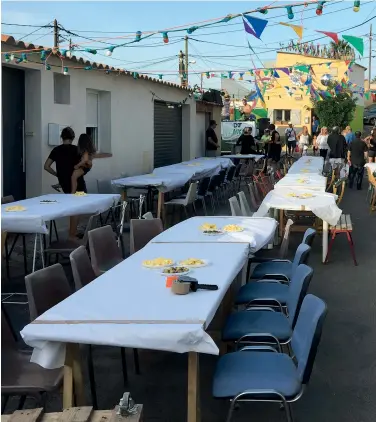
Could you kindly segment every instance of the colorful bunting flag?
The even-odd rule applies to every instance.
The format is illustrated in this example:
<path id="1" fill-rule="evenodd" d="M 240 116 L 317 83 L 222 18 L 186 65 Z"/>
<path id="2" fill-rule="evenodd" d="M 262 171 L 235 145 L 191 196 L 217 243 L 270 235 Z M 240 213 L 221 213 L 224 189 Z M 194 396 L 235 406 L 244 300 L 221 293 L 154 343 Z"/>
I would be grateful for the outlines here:
<path id="1" fill-rule="evenodd" d="M 273 77 L 277 78 L 281 78 L 280 77 L 276 70 L 274 70 L 273 75 Z"/>
<path id="2" fill-rule="evenodd" d="M 259 39 L 268 23 L 268 21 L 266 20 L 254 17 L 253 16 L 243 15 L 243 20 L 245 27 L 246 32 L 250 33 Z M 253 28 L 251 33 L 248 31 L 246 27 L 246 22 L 244 21 L 244 17 L 246 19 L 249 25 Z"/>
<path id="3" fill-rule="evenodd" d="M 304 85 L 308 86 L 312 84 L 312 77 L 309 75 L 307 78 L 307 79 L 304 84 Z"/>
<path id="4" fill-rule="evenodd" d="M 336 44 L 337 43 L 338 45 L 339 41 L 338 34 L 333 32 L 322 31 L 316 30 L 316 32 L 321 33 L 322 33 L 327 36 L 334 40 Z"/>
<path id="5" fill-rule="evenodd" d="M 362 37 L 358 37 L 346 35 L 342 35 L 342 38 L 350 44 L 363 56 L 364 50 L 364 41 Z"/>
<path id="6" fill-rule="evenodd" d="M 300 71 L 304 73 L 309 73 L 310 69 L 310 66 L 304 65 L 298 65 L 300 66 L 295 66 L 294 69 Z"/>
<path id="7" fill-rule="evenodd" d="M 364 94 L 365 97 L 368 101 L 370 98 L 370 92 L 368 92 Z"/>
<path id="8" fill-rule="evenodd" d="M 281 22 L 280 23 L 281 25 L 291 27 L 293 29 L 300 39 L 302 39 L 303 35 L 303 26 L 294 25 Z"/>
<path id="9" fill-rule="evenodd" d="M 256 92 L 258 96 L 258 97 L 260 100 L 260 102 L 263 108 L 265 109 L 267 108 L 262 94 L 261 93 L 257 83 L 257 81 L 255 78 L 255 86 Z"/>
<path id="10" fill-rule="evenodd" d="M 243 80 L 244 71 L 243 73 L 239 73 L 239 80 Z"/>
<path id="11" fill-rule="evenodd" d="M 290 75 L 290 72 L 288 68 L 286 67 L 285 68 L 281 68 L 277 69 L 280 70 L 287 74 L 288 75 Z"/>
<path id="12" fill-rule="evenodd" d="M 329 69 L 330 67 L 332 63 L 333 62 L 330 62 L 326 63 L 326 65 Z"/>

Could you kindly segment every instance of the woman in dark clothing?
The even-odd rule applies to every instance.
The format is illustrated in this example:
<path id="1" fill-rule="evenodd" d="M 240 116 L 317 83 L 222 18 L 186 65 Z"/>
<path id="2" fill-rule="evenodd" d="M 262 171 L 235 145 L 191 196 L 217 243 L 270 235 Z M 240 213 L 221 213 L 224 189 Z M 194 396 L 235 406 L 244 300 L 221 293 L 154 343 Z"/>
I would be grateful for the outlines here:
<path id="1" fill-rule="evenodd" d="M 240 154 L 245 154 L 243 155 L 252 154 L 257 154 L 256 150 L 255 149 L 255 141 L 252 135 L 251 129 L 249 127 L 245 127 L 243 131 L 243 133 L 239 138 L 236 144 L 237 145 L 241 145 L 241 149 Z"/>
<path id="2" fill-rule="evenodd" d="M 279 162 L 280 160 L 282 148 L 281 141 L 279 133 L 275 130 L 275 126 L 271 124 L 269 128 L 271 132 L 271 139 L 269 143 L 268 154 L 268 158 L 276 162 Z"/>

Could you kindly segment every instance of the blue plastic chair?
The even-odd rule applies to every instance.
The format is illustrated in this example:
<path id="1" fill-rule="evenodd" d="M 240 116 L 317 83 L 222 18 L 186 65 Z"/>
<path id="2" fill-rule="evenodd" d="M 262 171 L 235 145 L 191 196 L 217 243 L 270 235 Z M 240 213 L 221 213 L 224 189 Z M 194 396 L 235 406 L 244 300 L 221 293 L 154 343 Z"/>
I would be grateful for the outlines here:
<path id="1" fill-rule="evenodd" d="M 252 306 L 243 311 L 232 313 L 228 318 L 223 329 L 222 338 L 223 342 L 235 342 L 242 345 L 256 342 L 265 344 L 268 343 L 276 345 L 281 351 L 281 345 L 290 343 L 293 329 L 296 323 L 303 300 L 306 295 L 311 280 L 313 275 L 313 269 L 301 263 L 297 268 L 291 281 L 286 300 L 288 315 L 287 317 L 283 312 L 282 304 L 272 298 L 267 298 L 267 302 L 274 302 L 274 305 L 279 306 L 281 313 L 269 307 Z"/>
<path id="2" fill-rule="evenodd" d="M 318 347 L 327 310 L 326 305 L 322 300 L 312 295 L 307 295 L 304 299 L 293 334 L 291 343 L 297 364 L 295 364 L 293 358 L 283 353 L 279 353 L 270 346 L 248 346 L 239 351 L 225 355 L 219 359 L 214 376 L 213 385 L 213 397 L 220 399 L 230 399 L 231 403 L 226 422 L 230 422 L 235 406 L 238 402 L 253 401 L 277 402 L 283 405 L 286 413 L 287 422 L 293 422 L 293 418 L 290 403 L 299 399 L 303 395 L 304 387 L 309 383 Z"/>
<path id="3" fill-rule="evenodd" d="M 309 228 L 305 231 L 303 238 L 302 243 L 306 244 L 311 247 L 312 247 L 313 242 L 317 232 L 316 231 L 315 229 Z"/>
<path id="4" fill-rule="evenodd" d="M 307 263 L 311 249 L 311 247 L 305 244 L 301 243 L 298 247 L 296 251 L 295 256 L 293 261 L 287 260 L 278 260 L 278 259 L 258 264 L 251 275 L 251 279 L 261 279 L 265 278 L 274 279 L 283 279 L 288 282 L 291 278 L 295 271 L 298 265 Z"/>

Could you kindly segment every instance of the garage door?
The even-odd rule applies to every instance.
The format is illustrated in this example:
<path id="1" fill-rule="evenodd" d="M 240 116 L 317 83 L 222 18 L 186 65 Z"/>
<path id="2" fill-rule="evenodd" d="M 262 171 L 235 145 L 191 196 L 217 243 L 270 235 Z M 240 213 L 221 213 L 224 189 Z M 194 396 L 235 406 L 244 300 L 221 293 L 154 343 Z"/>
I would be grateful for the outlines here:
<path id="1" fill-rule="evenodd" d="M 154 101 L 154 167 L 159 167 L 178 163 L 182 161 L 182 109 L 176 105 L 168 107 L 166 103 Z"/>

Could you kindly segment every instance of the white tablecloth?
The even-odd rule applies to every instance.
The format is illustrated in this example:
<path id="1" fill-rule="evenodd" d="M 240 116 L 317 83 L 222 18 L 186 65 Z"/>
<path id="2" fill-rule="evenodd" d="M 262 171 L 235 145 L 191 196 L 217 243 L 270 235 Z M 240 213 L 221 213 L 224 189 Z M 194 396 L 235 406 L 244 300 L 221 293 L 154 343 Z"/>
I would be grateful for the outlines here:
<path id="1" fill-rule="evenodd" d="M 299 189 L 281 188 L 270 191 L 265 197 L 257 212 L 253 216 L 262 217 L 268 214 L 269 209 L 272 208 L 287 210 L 294 210 L 296 211 L 303 210 L 311 211 L 318 217 L 332 225 L 336 224 L 342 213 L 336 204 L 337 195 L 324 192 L 314 192 L 307 190 Z M 306 198 L 302 199 L 288 196 L 291 194 L 305 194 L 314 195 L 310 198 Z"/>
<path id="2" fill-rule="evenodd" d="M 31 360 L 47 368 L 56 368 L 64 365 L 65 343 L 76 343 L 106 345 L 169 351 L 181 353 L 192 351 L 211 354 L 218 354 L 218 348 L 205 330 L 213 318 L 227 290 L 246 262 L 248 255 L 247 244 L 202 244 L 199 249 L 195 244 L 150 244 L 101 276 L 88 285 L 42 315 L 38 320 L 61 321 L 133 321 L 133 323 L 97 323 L 29 324 L 22 330 L 21 334 L 26 343 L 35 348 Z M 169 288 L 165 288 L 166 278 L 160 274 L 160 270 L 151 270 L 142 267 L 142 260 L 164 257 L 177 261 L 189 258 L 207 259 L 210 263 L 206 267 L 194 269 L 189 275 L 204 284 L 218 284 L 219 291 L 200 291 L 182 296 L 174 295 Z"/>
<path id="3" fill-rule="evenodd" d="M 193 217 L 178 224 L 166 230 L 157 236 L 151 241 L 155 243 L 187 242 L 204 244 L 207 243 L 216 243 L 220 244 L 227 243 L 243 243 L 248 244 L 251 252 L 256 252 L 266 245 L 273 237 L 277 226 L 277 222 L 271 218 L 235 217 Z M 206 235 L 200 230 L 200 226 L 205 223 L 216 224 L 219 229 L 230 224 L 235 224 L 243 227 L 245 231 L 234 233 L 227 233 L 219 235 Z"/>
<path id="4" fill-rule="evenodd" d="M 285 176 L 274 185 L 274 189 L 286 188 L 301 189 L 308 190 L 325 192 L 326 186 L 326 178 L 323 176 L 317 174 L 311 173 L 305 175 L 297 174 L 291 174 L 289 173 Z"/>
<path id="5" fill-rule="evenodd" d="M 1 205 L 2 213 L 1 218 L 2 226 L 2 230 L 14 233 L 41 233 L 48 234 L 48 229 L 45 223 L 59 218 L 85 214 L 92 214 L 106 211 L 121 199 L 119 194 L 88 194 L 84 196 L 78 196 L 67 194 L 50 194 Z M 20 205 L 25 207 L 26 211 L 10 212 L 6 212 L 6 208 L 15 205 Z M 39 203 L 42 200 L 56 200 L 56 203 L 44 204 Z"/>
<path id="6" fill-rule="evenodd" d="M 218 173 L 223 168 L 227 168 L 233 166 L 231 159 L 214 159 L 203 157 L 192 160 L 164 167 L 155 168 L 151 174 L 139 175 L 124 178 L 120 179 L 112 180 L 112 184 L 122 187 L 142 187 L 151 186 L 155 187 L 162 192 L 167 192 L 183 186 L 190 180 L 197 180 L 206 177 L 210 177 Z"/>
<path id="7" fill-rule="evenodd" d="M 257 162 L 258 161 L 266 155 L 260 154 L 230 154 L 232 155 L 227 155 L 221 156 L 225 158 L 236 159 L 253 159 Z"/>

